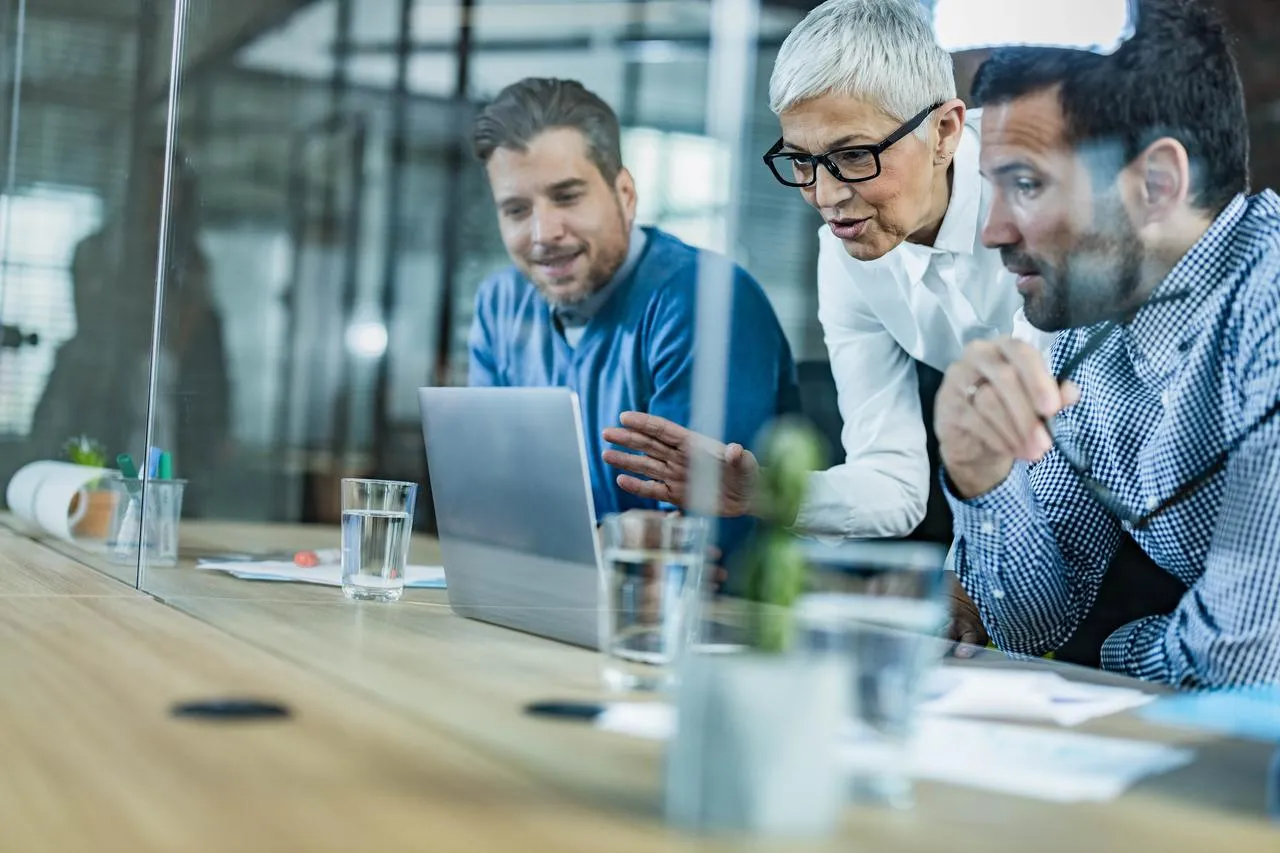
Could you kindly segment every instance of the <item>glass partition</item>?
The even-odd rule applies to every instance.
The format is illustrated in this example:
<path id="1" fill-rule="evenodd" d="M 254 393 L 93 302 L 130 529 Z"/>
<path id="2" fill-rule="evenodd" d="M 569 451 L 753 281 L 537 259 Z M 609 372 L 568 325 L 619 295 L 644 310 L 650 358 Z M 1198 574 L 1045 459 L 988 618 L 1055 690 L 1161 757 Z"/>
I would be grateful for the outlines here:
<path id="1" fill-rule="evenodd" d="M 712 3 L 671 1 L 538 3 L 509 0 L 322 0 L 274 13 L 246 3 L 234 27 L 211 0 L 186 0 L 172 145 L 174 197 L 169 240 L 175 262 L 184 256 L 199 274 L 166 275 L 158 350 L 166 367 L 156 371 L 152 445 L 169 454 L 172 477 L 186 480 L 181 513 L 187 534 L 215 522 L 236 533 L 284 522 L 337 527 L 339 480 L 346 475 L 420 482 L 415 530 L 436 530 L 417 391 L 420 386 L 468 384 L 469 343 L 479 287 L 486 277 L 511 266 L 487 174 L 471 148 L 476 114 L 506 86 L 528 76 L 580 80 L 617 114 L 624 164 L 635 179 L 635 222 L 736 259 L 760 281 L 797 355 L 821 352 L 812 280 L 815 217 L 794 193 L 781 192 L 755 165 L 778 131 L 764 97 L 773 54 L 802 11 L 772 6 L 750 15 L 757 25 L 736 50 L 749 49 L 742 109 L 732 138 L 713 125 L 716 99 L 709 91 L 717 28 Z M 186 552 L 188 559 L 250 549 L 233 537 Z"/>
<path id="2" fill-rule="evenodd" d="M 158 4 L 111 0 L 89 4 L 36 0 L 6 0 L 0 4 L 0 77 L 4 81 L 0 121 L 0 298 L 0 482 L 6 483 L 7 524 L 47 539 L 131 584 L 136 582 L 137 549 L 108 549 L 128 497 L 103 469 L 116 469 L 118 454 L 140 458 L 145 453 L 153 312 L 165 166 L 164 127 L 172 36 L 171 15 Z M 25 467 L 41 461 L 79 464 L 83 468 Z"/>
<path id="3" fill-rule="evenodd" d="M 519 710 L 540 699 L 603 696 L 597 654 L 453 616 L 438 568 L 441 518 L 465 503 L 471 537 L 505 558 L 546 549 L 587 573 L 586 598 L 538 603 L 532 583 L 510 609 L 587 613 L 573 642 L 591 645 L 600 544 L 590 522 L 622 508 L 681 506 L 694 515 L 720 513 L 725 469 L 697 455 L 689 471 L 662 477 L 662 449 L 640 442 L 639 479 L 620 484 L 614 430 L 633 409 L 762 453 L 759 437 L 784 413 L 809 419 L 836 466 L 875 429 L 883 456 L 909 456 L 919 479 L 938 458 L 925 433 L 946 347 L 986 330 L 964 291 L 940 307 L 941 278 L 911 282 L 884 312 L 912 315 L 895 334 L 857 298 L 819 314 L 820 241 L 840 295 L 854 290 L 858 225 L 827 226 L 805 197 L 761 161 L 783 132 L 769 105 L 769 82 L 782 41 L 816 2 L 758 0 L 0 0 L 0 325 L 0 466 L 10 505 L 0 524 L 40 538 L 194 616 L 366 694 L 596 804 L 639 811 L 656 802 L 656 745 L 584 751 L 569 726 L 544 726 Z M 450 451 L 457 502 L 434 501 L 443 478 L 427 464 L 419 390 L 466 386 L 573 387 L 580 409 L 539 432 L 520 408 L 481 424 Z M 414 534 L 396 566 L 358 603 L 338 589 L 344 478 L 409 482 L 419 490 L 357 487 L 362 546 L 379 512 L 387 541 L 410 515 Z M 914 536 L 923 529 L 841 526 L 858 509 L 892 504 L 890 477 L 841 483 L 835 474 L 824 517 L 767 519 L 825 540 Z M 830 365 L 842 333 L 870 327 L 905 381 L 895 387 L 912 418 L 883 418 L 884 377 L 865 355 L 839 378 Z M 741 592 L 740 558 L 760 490 L 742 493 L 716 532 L 723 592 Z M 1272 140 L 1279 97 L 1262 67 L 1274 40 L 1242 50 L 1257 140 Z M 948 157 L 917 146 L 918 163 L 935 167 L 915 200 L 943 219 L 956 191 Z M 852 133 L 883 140 L 837 109 L 793 155 L 827 152 Z M 580 430 L 586 454 L 539 480 L 525 476 Z M 31 461 L 83 465 L 42 469 L 65 494 L 40 506 Z M 539 525 L 564 495 L 585 503 L 570 526 Z M 941 330 L 947 346 L 918 359 L 905 338 Z M 946 250 L 919 246 L 919 267 L 974 246 L 952 233 Z M 954 56 L 960 98 L 983 53 Z M 789 552 L 842 565 L 824 540 Z M 1252 168 L 1264 180 L 1276 159 L 1260 144 Z M 865 294 L 899 283 L 864 274 Z M 1262 28 L 1258 18 L 1236 12 L 1236 31 Z M 975 157 L 966 191 L 981 209 Z M 921 537 L 950 541 L 950 519 Z M 501 582 L 507 562 L 477 562 Z M 807 500 L 821 479 L 801 470 Z M 981 305 L 996 316 L 1009 292 Z M 851 401 L 868 408 L 850 429 Z"/>

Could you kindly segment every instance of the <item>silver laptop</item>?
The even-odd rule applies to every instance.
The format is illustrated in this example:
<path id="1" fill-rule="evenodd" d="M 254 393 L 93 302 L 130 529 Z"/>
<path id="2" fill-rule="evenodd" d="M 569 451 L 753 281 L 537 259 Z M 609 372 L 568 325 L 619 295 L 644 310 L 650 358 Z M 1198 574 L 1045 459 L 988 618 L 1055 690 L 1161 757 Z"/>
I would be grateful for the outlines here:
<path id="1" fill-rule="evenodd" d="M 456 614 L 595 649 L 599 642 L 599 555 L 582 423 L 576 393 L 564 388 L 420 388 L 419 394 L 426 451 L 450 605 Z"/>

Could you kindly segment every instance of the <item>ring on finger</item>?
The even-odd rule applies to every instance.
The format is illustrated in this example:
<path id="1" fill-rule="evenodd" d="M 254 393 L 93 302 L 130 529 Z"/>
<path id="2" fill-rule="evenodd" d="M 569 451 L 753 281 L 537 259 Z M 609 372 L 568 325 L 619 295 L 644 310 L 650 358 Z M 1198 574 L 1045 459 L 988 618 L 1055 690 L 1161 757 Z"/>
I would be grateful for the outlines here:
<path id="1" fill-rule="evenodd" d="M 976 396 L 982 387 L 988 383 L 985 377 L 979 377 L 965 389 L 964 394 L 966 400 L 969 404 L 973 404 Z"/>

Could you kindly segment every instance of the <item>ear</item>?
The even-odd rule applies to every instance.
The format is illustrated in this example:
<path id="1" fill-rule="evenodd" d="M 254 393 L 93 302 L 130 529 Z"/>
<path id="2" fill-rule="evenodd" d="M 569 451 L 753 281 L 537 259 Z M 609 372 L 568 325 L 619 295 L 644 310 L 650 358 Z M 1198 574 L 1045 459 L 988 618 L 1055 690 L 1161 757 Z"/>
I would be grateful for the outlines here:
<path id="1" fill-rule="evenodd" d="M 947 102 L 938 110 L 937 138 L 933 154 L 935 165 L 950 165 L 960 142 L 964 127 L 967 110 L 963 101 L 957 98 Z"/>
<path id="2" fill-rule="evenodd" d="M 1142 205 L 1142 221 L 1146 223 L 1163 221 L 1185 205 L 1189 197 L 1191 180 L 1189 158 L 1183 145 L 1175 139 L 1166 137 L 1153 142 L 1133 161 L 1133 167 L 1137 170 L 1135 176 Z"/>
<path id="3" fill-rule="evenodd" d="M 620 202 L 628 227 L 634 222 L 637 208 L 637 195 L 635 182 L 633 176 L 624 166 L 618 173 L 614 182 L 614 190 Z"/>

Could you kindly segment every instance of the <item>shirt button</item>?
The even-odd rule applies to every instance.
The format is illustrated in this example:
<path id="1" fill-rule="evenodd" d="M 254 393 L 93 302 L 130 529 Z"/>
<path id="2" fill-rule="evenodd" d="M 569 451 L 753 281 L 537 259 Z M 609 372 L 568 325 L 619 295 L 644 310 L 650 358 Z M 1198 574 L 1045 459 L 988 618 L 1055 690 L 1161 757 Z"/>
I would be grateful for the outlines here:
<path id="1" fill-rule="evenodd" d="M 992 535 L 995 531 L 995 525 L 990 521 L 983 521 L 980 526 L 980 532 L 985 535 Z"/>
<path id="2" fill-rule="evenodd" d="M 1165 389 L 1160 395 L 1161 404 L 1166 408 L 1169 406 L 1171 396 L 1169 391 Z"/>
<path id="3" fill-rule="evenodd" d="M 1153 511 L 1159 506 L 1159 500 L 1154 497 L 1150 497 L 1146 499 L 1145 506 L 1148 512 Z"/>
<path id="4" fill-rule="evenodd" d="M 1005 596 L 1005 592 L 1000 589 L 992 590 L 992 595 L 996 600 L 1002 600 Z"/>

